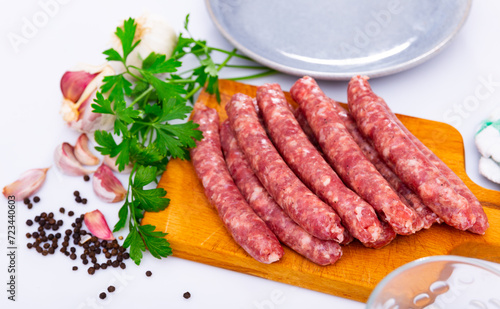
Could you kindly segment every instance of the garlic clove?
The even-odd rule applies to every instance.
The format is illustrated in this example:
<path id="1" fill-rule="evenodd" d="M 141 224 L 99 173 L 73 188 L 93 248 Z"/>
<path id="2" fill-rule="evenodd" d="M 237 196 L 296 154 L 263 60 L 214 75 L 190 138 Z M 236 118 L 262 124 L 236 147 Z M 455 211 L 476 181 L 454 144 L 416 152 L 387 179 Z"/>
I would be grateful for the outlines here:
<path id="1" fill-rule="evenodd" d="M 64 98 L 69 100 L 73 102 L 77 102 L 80 98 L 90 82 L 100 73 L 91 73 L 84 71 L 66 71 L 62 77 L 60 83 L 60 87 Z"/>
<path id="2" fill-rule="evenodd" d="M 94 172 L 83 167 L 80 163 L 75 156 L 74 151 L 74 147 L 69 144 L 65 142 L 60 145 L 55 149 L 54 156 L 54 160 L 56 165 L 62 173 L 72 176 L 81 176 L 90 174 Z"/>
<path id="3" fill-rule="evenodd" d="M 95 211 L 85 213 L 84 218 L 84 222 L 87 227 L 92 234 L 98 238 L 104 240 L 114 240 L 115 238 L 113 234 L 108 225 L 104 216 L 100 211 L 96 209 Z"/>
<path id="4" fill-rule="evenodd" d="M 123 173 L 128 174 L 132 171 L 133 167 L 133 164 L 126 165 L 124 170 L 123 171 L 119 171 L 118 166 L 116 163 L 116 161 L 117 157 L 113 157 L 113 158 L 108 155 L 105 155 L 103 159 L 103 163 L 109 167 L 114 171 L 119 173 Z"/>
<path id="5" fill-rule="evenodd" d="M 105 202 L 112 203 L 122 201 L 125 197 L 127 192 L 121 183 L 113 174 L 112 170 L 106 165 L 102 164 L 95 172 L 93 178 L 93 188 L 95 193 L 101 200 Z"/>
<path id="6" fill-rule="evenodd" d="M 61 107 L 60 113 L 69 126 L 76 130 L 83 132 L 92 132 L 98 129 L 107 130 L 112 127 L 115 119 L 114 115 L 105 115 L 98 113 L 93 113 L 93 109 L 91 106 L 95 98 L 95 94 L 99 88 L 104 84 L 103 80 L 105 76 L 114 75 L 115 71 L 110 65 L 105 64 L 100 66 L 82 65 L 75 71 L 69 71 L 64 74 L 61 80 L 61 90 L 64 96 Z"/>
<path id="7" fill-rule="evenodd" d="M 77 140 L 77 141 L 74 148 L 74 152 L 75 156 L 80 163 L 86 165 L 95 165 L 99 164 L 99 159 L 89 150 L 88 145 L 89 140 L 86 134 L 82 133 Z"/>
<path id="8" fill-rule="evenodd" d="M 49 168 L 41 168 L 39 169 L 32 169 L 27 171 L 20 175 L 19 179 L 8 185 L 3 188 L 2 192 L 5 197 L 14 196 L 16 201 L 21 201 L 26 198 L 30 196 L 38 191 L 42 185 L 46 177 L 46 174 Z"/>

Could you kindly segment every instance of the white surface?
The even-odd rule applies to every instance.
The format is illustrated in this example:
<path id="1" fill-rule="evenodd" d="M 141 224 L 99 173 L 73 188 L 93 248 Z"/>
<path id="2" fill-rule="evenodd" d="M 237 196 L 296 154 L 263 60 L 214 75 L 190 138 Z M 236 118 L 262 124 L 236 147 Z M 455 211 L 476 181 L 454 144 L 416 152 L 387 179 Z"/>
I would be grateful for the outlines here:
<path id="1" fill-rule="evenodd" d="M 6 284 L 8 278 L 6 248 L 7 200 L 1 197 L 0 218 L 0 308 L 30 308 L 41 303 L 45 308 L 52 304 L 54 308 L 127 308 L 132 306 L 174 308 L 301 308 L 314 306 L 320 308 L 363 308 L 363 304 L 266 280 L 171 257 L 165 260 L 156 260 L 147 253 L 140 267 L 128 261 L 126 270 L 99 271 L 95 276 L 89 276 L 82 265 L 76 273 L 70 269 L 76 263 L 60 254 L 44 257 L 26 248 L 26 220 L 43 211 L 56 211 L 62 206 L 80 213 L 98 208 L 107 216 L 110 225 L 114 225 L 119 205 L 101 204 L 93 194 L 90 183 L 84 183 L 81 178 L 64 177 L 53 167 L 39 195 L 43 200 L 30 211 L 20 202 L 17 209 L 18 233 L 17 238 L 19 247 L 17 260 L 18 280 L 16 303 L 7 301 Z M 52 165 L 53 148 L 64 140 L 74 144 L 78 134 L 66 128 L 58 113 L 61 98 L 59 83 L 61 75 L 80 61 L 99 65 L 105 59 L 101 52 L 109 46 L 110 36 L 118 22 L 130 16 L 138 16 L 146 10 L 162 15 L 178 30 L 182 29 L 184 15 L 191 13 L 191 31 L 196 37 L 207 39 L 210 45 L 228 49 L 232 48 L 216 30 L 209 18 L 202 1 L 61 1 L 57 9 L 27 42 L 18 46 L 17 52 L 9 41 L 9 33 L 20 35 L 25 19 L 30 20 L 44 12 L 40 4 L 51 0 L 36 1 L 2 1 L 0 5 L 0 49 L 2 57 L 0 119 L 1 144 L 0 183 L 1 187 L 15 180 L 24 170 Z M 373 89 L 384 98 L 395 112 L 433 120 L 448 122 L 456 126 L 464 137 L 468 175 L 479 185 L 499 190 L 500 186 L 495 185 L 480 177 L 477 171 L 478 154 L 474 147 L 473 137 L 476 126 L 496 107 L 500 106 L 500 43 L 495 31 L 500 28 L 500 20 L 497 15 L 500 10 L 500 2 L 493 0 L 474 1 L 469 19 L 454 41 L 439 55 L 418 67 L 396 75 L 372 80 Z M 346 84 L 342 82 L 319 82 L 326 93 L 337 100 L 346 102 Z M 297 78 L 283 74 L 249 81 L 254 84 L 278 81 L 286 91 Z M 72 193 L 76 188 L 90 201 L 86 206 L 74 203 Z M 98 300 L 98 294 L 106 289 L 112 283 L 118 290 L 104 301 Z M 486 89 L 483 82 L 491 78 L 495 83 Z M 181 297 L 186 290 L 193 296 L 188 301 Z M 147 278 L 144 274 L 146 270 L 151 270 L 154 276 Z M 460 113 L 453 108 L 462 108 Z"/>

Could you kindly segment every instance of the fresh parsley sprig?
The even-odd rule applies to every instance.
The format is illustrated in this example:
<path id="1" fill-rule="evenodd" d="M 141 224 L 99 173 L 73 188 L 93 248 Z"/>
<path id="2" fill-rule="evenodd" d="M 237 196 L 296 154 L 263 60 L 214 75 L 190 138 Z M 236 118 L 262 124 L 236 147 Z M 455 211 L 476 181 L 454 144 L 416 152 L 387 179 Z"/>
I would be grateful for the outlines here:
<path id="1" fill-rule="evenodd" d="M 124 247 L 129 248 L 131 258 L 139 265 L 146 247 L 155 258 L 167 257 L 172 254 L 172 250 L 164 232 L 156 231 L 153 225 L 140 225 L 145 211 L 154 212 L 164 210 L 169 204 L 165 189 L 159 188 L 148 189 L 147 186 L 157 182 L 158 177 L 163 173 L 170 158 L 190 159 L 188 149 L 195 146 L 195 140 L 201 140 L 202 134 L 192 121 L 172 123 L 173 120 L 184 120 L 193 109 L 189 103 L 193 101 L 194 95 L 203 87 L 220 100 L 218 85 L 219 71 L 224 67 L 232 67 L 254 69 L 264 69 L 264 72 L 244 77 L 249 78 L 273 74 L 274 70 L 259 66 L 245 65 L 229 65 L 228 62 L 234 57 L 250 60 L 235 50 L 228 51 L 208 46 L 205 41 L 194 39 L 188 31 L 189 16 L 187 14 L 184 27 L 189 37 L 179 36 L 177 45 L 170 57 L 152 52 L 142 63 L 142 67 L 127 65 L 127 58 L 141 41 L 134 41 L 137 26 L 134 19 L 130 18 L 124 22 L 123 26 L 117 28 L 115 33 L 122 43 L 122 50 L 118 51 L 112 48 L 104 51 L 108 61 L 121 62 L 126 70 L 122 73 L 104 77 L 104 82 L 92 105 L 95 113 L 110 114 L 116 116 L 113 133 L 100 130 L 95 132 L 96 148 L 101 154 L 115 157 L 119 170 L 123 171 L 128 164 L 133 164 L 127 188 L 128 193 L 124 203 L 118 213 L 119 220 L 114 227 L 115 233 L 128 225 L 129 233 L 124 242 Z M 194 56 L 200 65 L 178 73 L 183 64 L 180 60 L 187 56 Z M 211 55 L 214 51 L 226 54 L 225 60 L 219 64 L 214 62 Z"/>

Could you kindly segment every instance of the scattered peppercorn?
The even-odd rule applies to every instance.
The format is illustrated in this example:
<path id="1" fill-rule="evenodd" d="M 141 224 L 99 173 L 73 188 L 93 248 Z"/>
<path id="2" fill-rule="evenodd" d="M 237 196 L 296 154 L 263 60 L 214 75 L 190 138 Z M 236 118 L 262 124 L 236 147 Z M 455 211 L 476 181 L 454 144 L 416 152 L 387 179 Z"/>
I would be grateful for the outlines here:
<path id="1" fill-rule="evenodd" d="M 69 211 L 68 213 L 68 217 L 69 215 L 70 217 L 74 215 L 74 212 L 73 211 Z"/>
<path id="2" fill-rule="evenodd" d="M 112 286 L 110 286 L 107 288 L 108 292 L 112 293 L 113 292 L 115 291 L 115 287 L 111 285 Z"/>
<path id="3" fill-rule="evenodd" d="M 150 277 L 152 274 L 152 272 L 148 270 L 149 271 L 145 271 L 147 272 L 145 273 L 147 277 Z"/>
<path id="4" fill-rule="evenodd" d="M 119 244 L 117 240 L 110 241 L 100 240 L 87 231 L 83 227 L 84 215 L 77 216 L 71 224 L 72 228 L 67 229 L 62 233 L 48 233 L 51 229 L 55 230 L 63 225 L 63 221 L 56 218 L 53 212 L 47 213 L 44 212 L 39 215 L 34 217 L 34 221 L 38 223 L 38 231 L 26 234 L 26 238 L 32 238 L 36 241 L 26 244 L 29 249 L 34 248 L 36 251 L 44 256 L 55 253 L 56 249 L 61 246 L 59 251 L 72 260 L 80 259 L 83 265 L 87 265 L 91 262 L 87 271 L 92 276 L 96 271 L 112 267 L 126 269 L 126 264 L 122 261 L 130 257 L 125 248 Z M 102 261 L 98 261 L 98 257 L 101 253 L 105 256 L 106 260 Z M 33 220 L 27 220 L 26 224 L 30 226 L 34 225 Z M 59 246 L 59 240 L 62 236 L 64 240 Z M 78 252 L 78 247 L 82 247 L 83 253 Z M 73 266 L 72 268 L 75 272 L 79 266 Z M 69 211 L 67 215 L 74 215 L 74 212 Z M 83 239 L 84 235 L 89 235 L 90 239 L 87 238 Z M 62 214 L 65 210 L 61 207 L 60 211 Z M 75 246 L 70 246 L 73 242 Z"/>
<path id="5" fill-rule="evenodd" d="M 101 299 L 105 299 L 106 298 L 106 294 L 107 293 L 103 292 L 99 294 L 99 298 Z"/>
<path id="6" fill-rule="evenodd" d="M 23 203 L 24 201 L 24 204 L 28 205 L 30 203 L 30 199 L 28 198 L 24 198 Z"/>
<path id="7" fill-rule="evenodd" d="M 65 212 L 65 208 L 63 207 L 62 206 L 59 210 L 60 213 L 64 214 Z"/>
<path id="8" fill-rule="evenodd" d="M 86 203 L 87 205 L 87 199 L 85 198 L 84 197 L 81 201 L 81 203 L 85 205 Z"/>
<path id="9" fill-rule="evenodd" d="M 89 181 L 90 179 L 91 178 L 87 175 L 84 175 L 83 177 L 84 181 Z"/>
<path id="10" fill-rule="evenodd" d="M 37 203 L 40 201 L 40 197 L 36 196 L 33 198 L 33 200 L 36 204 Z"/>
<path id="11" fill-rule="evenodd" d="M 76 190 L 76 192 L 75 190 L 73 194 L 75 197 L 80 196 L 80 192 Z"/>
<path id="12" fill-rule="evenodd" d="M 82 202 L 82 198 L 80 196 L 76 196 L 75 199 L 75 200 L 77 203 L 81 203 Z"/>
<path id="13" fill-rule="evenodd" d="M 33 208 L 33 204 L 31 203 L 30 202 L 27 206 L 28 209 L 32 209 Z"/>
<path id="14" fill-rule="evenodd" d="M 183 296 L 185 299 L 189 299 L 191 296 L 190 292 L 185 292 L 183 295 Z"/>

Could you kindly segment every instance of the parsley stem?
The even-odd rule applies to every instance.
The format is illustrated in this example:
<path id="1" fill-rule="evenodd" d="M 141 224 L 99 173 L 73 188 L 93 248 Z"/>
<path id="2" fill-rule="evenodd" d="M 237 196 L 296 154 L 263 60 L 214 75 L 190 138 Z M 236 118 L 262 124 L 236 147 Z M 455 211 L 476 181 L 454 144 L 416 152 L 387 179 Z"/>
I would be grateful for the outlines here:
<path id="1" fill-rule="evenodd" d="M 198 89 L 199 91 L 202 87 L 202 85 L 200 85 L 198 86 L 186 95 L 185 97 L 186 101 L 188 99 L 198 92 Z"/>
<path id="2" fill-rule="evenodd" d="M 209 51 L 214 50 L 223 53 L 227 54 L 231 54 L 232 52 L 223 49 L 212 47 L 210 47 L 204 46 L 207 47 Z M 244 55 L 239 54 L 235 53 L 234 56 L 238 58 L 254 61 L 252 59 Z"/>
<path id="3" fill-rule="evenodd" d="M 231 80 L 235 81 L 240 80 L 245 80 L 250 79 L 263 77 L 275 74 L 278 72 L 272 69 L 270 69 L 264 72 L 248 76 L 231 78 L 226 78 L 227 80 Z"/>
<path id="4" fill-rule="evenodd" d="M 141 81 L 145 82 L 147 81 L 143 78 L 138 76 L 130 71 L 129 67 L 127 65 L 126 70 L 126 72 L 130 75 L 136 79 Z"/>
<path id="5" fill-rule="evenodd" d="M 131 106 L 132 106 L 141 100 L 153 90 L 155 88 L 151 85 L 148 86 L 150 87 L 143 92 L 136 98 L 132 101 Z"/>
<path id="6" fill-rule="evenodd" d="M 229 55 L 228 53 L 228 55 L 224 61 L 218 66 L 217 71 L 219 71 L 224 67 L 226 66 L 228 62 L 236 53 L 237 49 L 235 47 Z"/>
<path id="7" fill-rule="evenodd" d="M 228 68 L 233 68 L 246 69 L 261 70 L 268 69 L 268 68 L 264 66 L 244 65 L 235 65 L 227 64 L 223 67 Z M 179 73 L 177 74 L 180 76 L 193 71 L 202 67 L 203 66 L 199 66 Z M 215 64 L 216 66 L 220 66 L 222 64 L 216 63 Z"/>
<path id="8" fill-rule="evenodd" d="M 229 65 L 229 64 L 224 67 L 230 68 L 234 68 L 249 69 L 254 69 L 259 70 L 268 69 L 268 68 L 264 66 L 260 66 L 244 65 Z"/>
<path id="9" fill-rule="evenodd" d="M 153 143 L 154 133 L 155 130 L 153 128 L 150 132 L 150 138 L 149 142 L 150 144 Z"/>
<path id="10" fill-rule="evenodd" d="M 189 83 L 193 83 L 197 82 L 195 80 L 185 79 L 173 79 L 171 80 L 167 80 L 164 82 L 171 83 L 181 83 L 185 84 Z"/>

